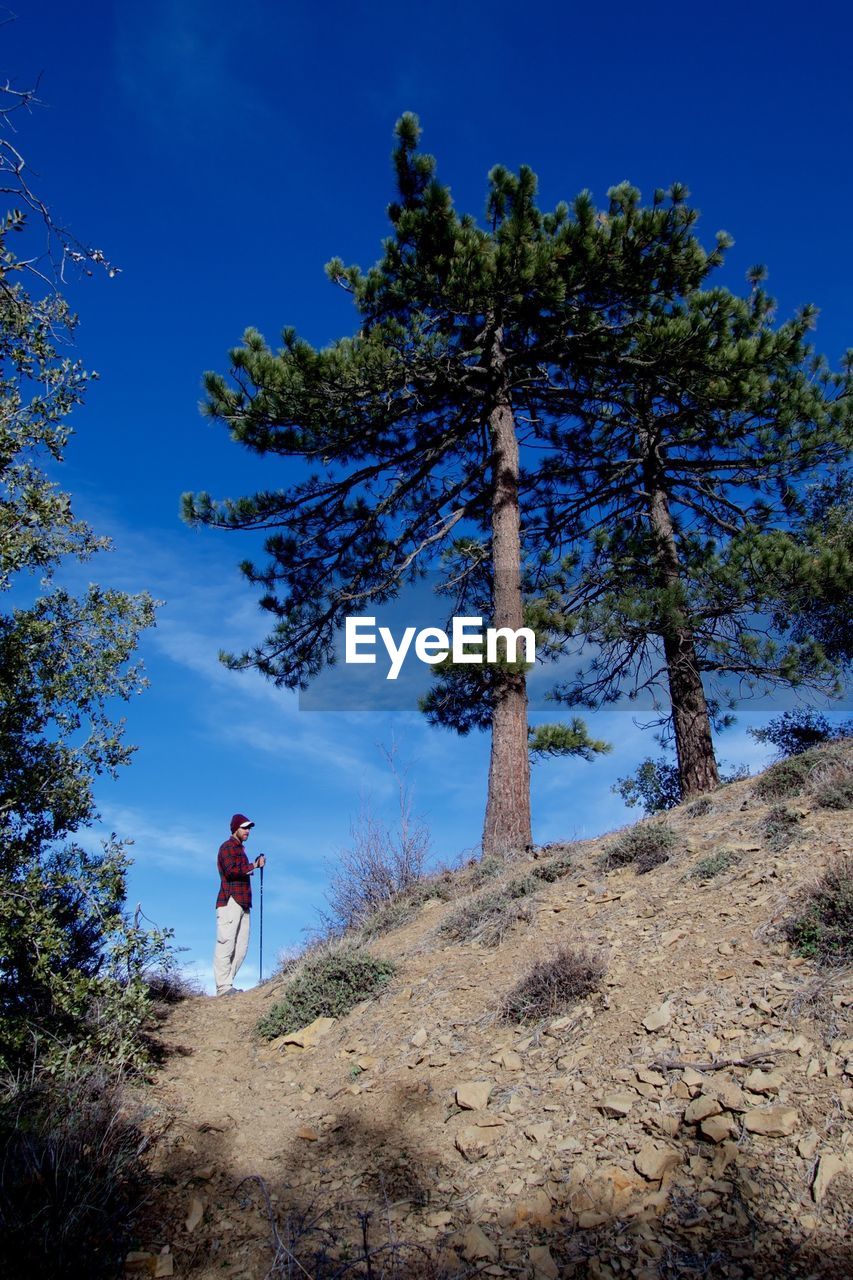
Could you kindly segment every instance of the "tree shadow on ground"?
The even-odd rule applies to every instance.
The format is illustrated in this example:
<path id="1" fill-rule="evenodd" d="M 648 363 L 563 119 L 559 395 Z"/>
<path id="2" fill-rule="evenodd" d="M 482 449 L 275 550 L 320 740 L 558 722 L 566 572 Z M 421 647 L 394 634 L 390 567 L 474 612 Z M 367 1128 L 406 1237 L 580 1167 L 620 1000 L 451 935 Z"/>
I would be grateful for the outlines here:
<path id="1" fill-rule="evenodd" d="M 399 1091 L 399 1124 L 383 1126 L 351 1115 L 318 1130 L 316 1139 L 298 1139 L 279 1159 L 280 1174 L 266 1177 L 239 1167 L 228 1128 L 207 1127 L 200 1150 L 195 1143 L 176 1143 L 161 1164 L 160 1182 L 148 1213 L 149 1238 L 171 1243 L 179 1277 L 210 1275 L 316 1280 L 458 1280 L 483 1273 L 546 1280 L 588 1276 L 600 1280 L 632 1275 L 645 1280 L 843 1280 L 853 1274 L 853 1246 L 818 1215 L 811 1232 L 784 1218 L 780 1206 L 755 1194 L 755 1184 L 734 1165 L 718 1183 L 718 1198 L 711 1206 L 691 1178 L 675 1175 L 652 1206 L 638 1212 L 631 1204 L 599 1213 L 596 1225 L 580 1229 L 578 1191 L 566 1180 L 551 1198 L 551 1211 L 524 1216 L 520 1205 L 489 1180 L 487 1161 L 477 1181 L 507 1206 L 500 1219 L 471 1209 L 471 1196 L 448 1190 L 447 1180 L 461 1186 L 459 1167 L 406 1143 L 405 1114 L 421 1105 L 414 1091 Z M 204 1201 L 205 1219 L 190 1232 L 185 1221 L 193 1195 Z M 827 1204 L 841 1203 L 850 1178 L 840 1176 L 827 1196 Z M 465 1232 L 476 1225 L 483 1231 L 479 1246 Z M 445 1209 L 448 1222 L 435 1226 Z"/>

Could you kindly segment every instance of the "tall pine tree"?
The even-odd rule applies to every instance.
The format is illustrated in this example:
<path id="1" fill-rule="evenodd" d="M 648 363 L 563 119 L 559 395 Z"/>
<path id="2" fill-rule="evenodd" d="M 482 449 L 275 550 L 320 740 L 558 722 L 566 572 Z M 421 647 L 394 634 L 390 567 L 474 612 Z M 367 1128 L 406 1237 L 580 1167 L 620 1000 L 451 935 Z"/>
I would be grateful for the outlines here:
<path id="1" fill-rule="evenodd" d="M 791 533 L 805 481 L 842 462 L 851 445 L 851 362 L 835 375 L 808 341 L 816 312 L 808 306 L 783 325 L 773 323 L 774 304 L 762 288 L 763 271 L 754 268 L 747 298 L 705 283 L 721 260 L 725 239 L 706 257 L 690 229 L 697 215 L 686 207 L 687 191 L 677 188 L 670 194 L 685 210 L 681 235 L 673 247 L 671 268 L 647 289 L 631 287 L 631 263 L 626 261 L 606 358 L 584 365 L 573 359 L 565 367 L 575 393 L 571 419 L 554 423 L 549 437 L 555 451 L 536 476 L 551 528 L 562 530 L 563 559 L 538 607 L 555 630 L 596 645 L 597 657 L 558 693 L 570 705 L 598 706 L 628 692 L 664 687 L 684 797 L 709 790 L 719 782 L 711 734 L 713 713 L 745 686 L 804 683 L 832 688 L 836 672 L 816 637 L 778 606 L 780 600 L 801 601 L 808 575 L 829 574 L 837 587 L 850 580 L 849 556 L 809 564 Z M 638 191 L 624 186 L 614 191 L 601 231 L 609 242 L 623 245 L 665 199 L 659 191 L 651 211 L 640 207 Z M 709 694 L 705 684 L 717 676 L 725 680 Z"/>
<path id="2" fill-rule="evenodd" d="M 208 412 L 254 453 L 305 460 L 313 472 L 287 489 L 215 504 L 207 494 L 184 499 L 188 520 L 233 529 L 266 529 L 266 565 L 244 565 L 249 580 L 265 589 L 262 605 L 276 621 L 264 644 L 231 662 L 254 667 L 287 687 L 304 686 L 331 656 L 335 631 L 345 616 L 387 599 L 468 536 L 479 538 L 488 564 L 490 624 L 515 630 L 523 625 L 522 576 L 527 558 L 543 550 L 544 527 L 528 515 L 520 484 L 520 445 L 544 438 L 544 424 L 564 406 L 567 386 L 552 376 L 552 366 L 570 350 L 583 348 L 589 361 L 603 338 L 603 325 L 591 304 L 590 265 L 598 242 L 589 200 L 543 215 L 536 206 L 534 174 L 497 168 L 489 175 L 488 226 L 455 211 L 448 189 L 436 179 L 434 158 L 418 151 L 418 121 L 409 114 L 398 122 L 395 162 L 399 198 L 388 208 L 392 228 L 379 263 L 366 273 L 335 260 L 326 268 L 330 278 L 351 293 L 359 320 L 359 333 L 318 351 L 287 329 L 277 353 L 252 329 L 232 355 L 231 379 L 207 375 Z M 492 671 L 492 744 L 483 850 L 502 855 L 531 845 L 526 675 L 523 666 L 504 661 Z M 581 729 L 566 745 L 588 753 L 590 743 Z"/>

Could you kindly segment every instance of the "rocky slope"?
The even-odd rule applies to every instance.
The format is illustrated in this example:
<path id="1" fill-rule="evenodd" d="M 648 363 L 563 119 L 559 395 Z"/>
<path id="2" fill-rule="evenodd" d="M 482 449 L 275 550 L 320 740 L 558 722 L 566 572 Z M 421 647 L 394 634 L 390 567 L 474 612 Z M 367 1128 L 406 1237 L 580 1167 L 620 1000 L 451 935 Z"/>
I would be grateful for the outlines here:
<path id="1" fill-rule="evenodd" d="M 747 779 L 667 816 L 676 839 L 670 859 L 642 877 L 630 867 L 605 873 L 599 863 L 610 838 L 540 851 L 537 864 L 513 864 L 513 876 L 558 855 L 571 869 L 532 897 L 532 919 L 519 921 L 496 948 L 444 942 L 436 927 L 459 903 L 428 900 L 410 924 L 370 943 L 372 953 L 398 961 L 397 975 L 381 996 L 289 1043 L 257 1041 L 252 1027 L 280 996 L 280 981 L 228 999 L 192 998 L 174 1009 L 160 1031 L 167 1058 L 148 1096 L 153 1123 L 166 1125 L 154 1166 L 158 1185 L 133 1272 L 187 1277 L 352 1276 L 639 1277 L 842 1277 L 853 1273 L 850 1233 L 853 1180 L 853 1041 L 848 1018 L 853 992 L 848 971 L 825 972 L 792 954 L 781 929 L 803 887 L 850 847 L 850 812 L 823 808 L 806 792 L 785 800 L 789 819 L 780 833 L 767 819 L 772 807 Z M 608 969 L 601 990 L 559 1016 L 526 1026 L 504 1025 L 496 1016 L 501 998 L 535 962 L 569 941 L 603 951 Z M 695 875 L 699 863 L 722 852 L 733 855 L 710 879 Z M 461 896 L 471 872 L 458 873 L 456 890 Z"/>

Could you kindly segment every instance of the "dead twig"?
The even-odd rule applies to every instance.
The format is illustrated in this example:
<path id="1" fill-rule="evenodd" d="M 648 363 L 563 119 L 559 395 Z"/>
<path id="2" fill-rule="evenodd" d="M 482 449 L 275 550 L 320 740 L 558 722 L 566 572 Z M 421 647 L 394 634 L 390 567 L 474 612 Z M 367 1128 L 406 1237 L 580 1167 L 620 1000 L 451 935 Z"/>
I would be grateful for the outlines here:
<path id="1" fill-rule="evenodd" d="M 749 1067 L 757 1065 L 762 1062 L 772 1061 L 780 1051 L 776 1050 L 768 1051 L 739 1058 L 714 1058 L 707 1062 L 698 1062 L 679 1059 L 655 1059 L 647 1068 L 651 1070 L 664 1071 L 690 1068 L 699 1072 L 712 1072 L 729 1067 Z"/>

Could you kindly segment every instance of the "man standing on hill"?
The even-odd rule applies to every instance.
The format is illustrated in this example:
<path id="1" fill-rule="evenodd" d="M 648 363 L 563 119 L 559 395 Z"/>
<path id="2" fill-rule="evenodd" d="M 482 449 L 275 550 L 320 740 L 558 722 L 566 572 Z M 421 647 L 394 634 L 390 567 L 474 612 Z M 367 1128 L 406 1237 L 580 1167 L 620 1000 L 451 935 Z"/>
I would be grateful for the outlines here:
<path id="1" fill-rule="evenodd" d="M 214 961 L 214 975 L 217 996 L 235 993 L 234 980 L 244 960 L 248 946 L 252 897 L 250 878 L 254 870 L 265 865 L 265 855 L 260 855 L 250 864 L 243 847 L 254 823 L 238 812 L 232 816 L 230 824 L 231 836 L 219 849 L 217 863 L 220 879 L 220 888 L 216 903 L 217 928 Z"/>

